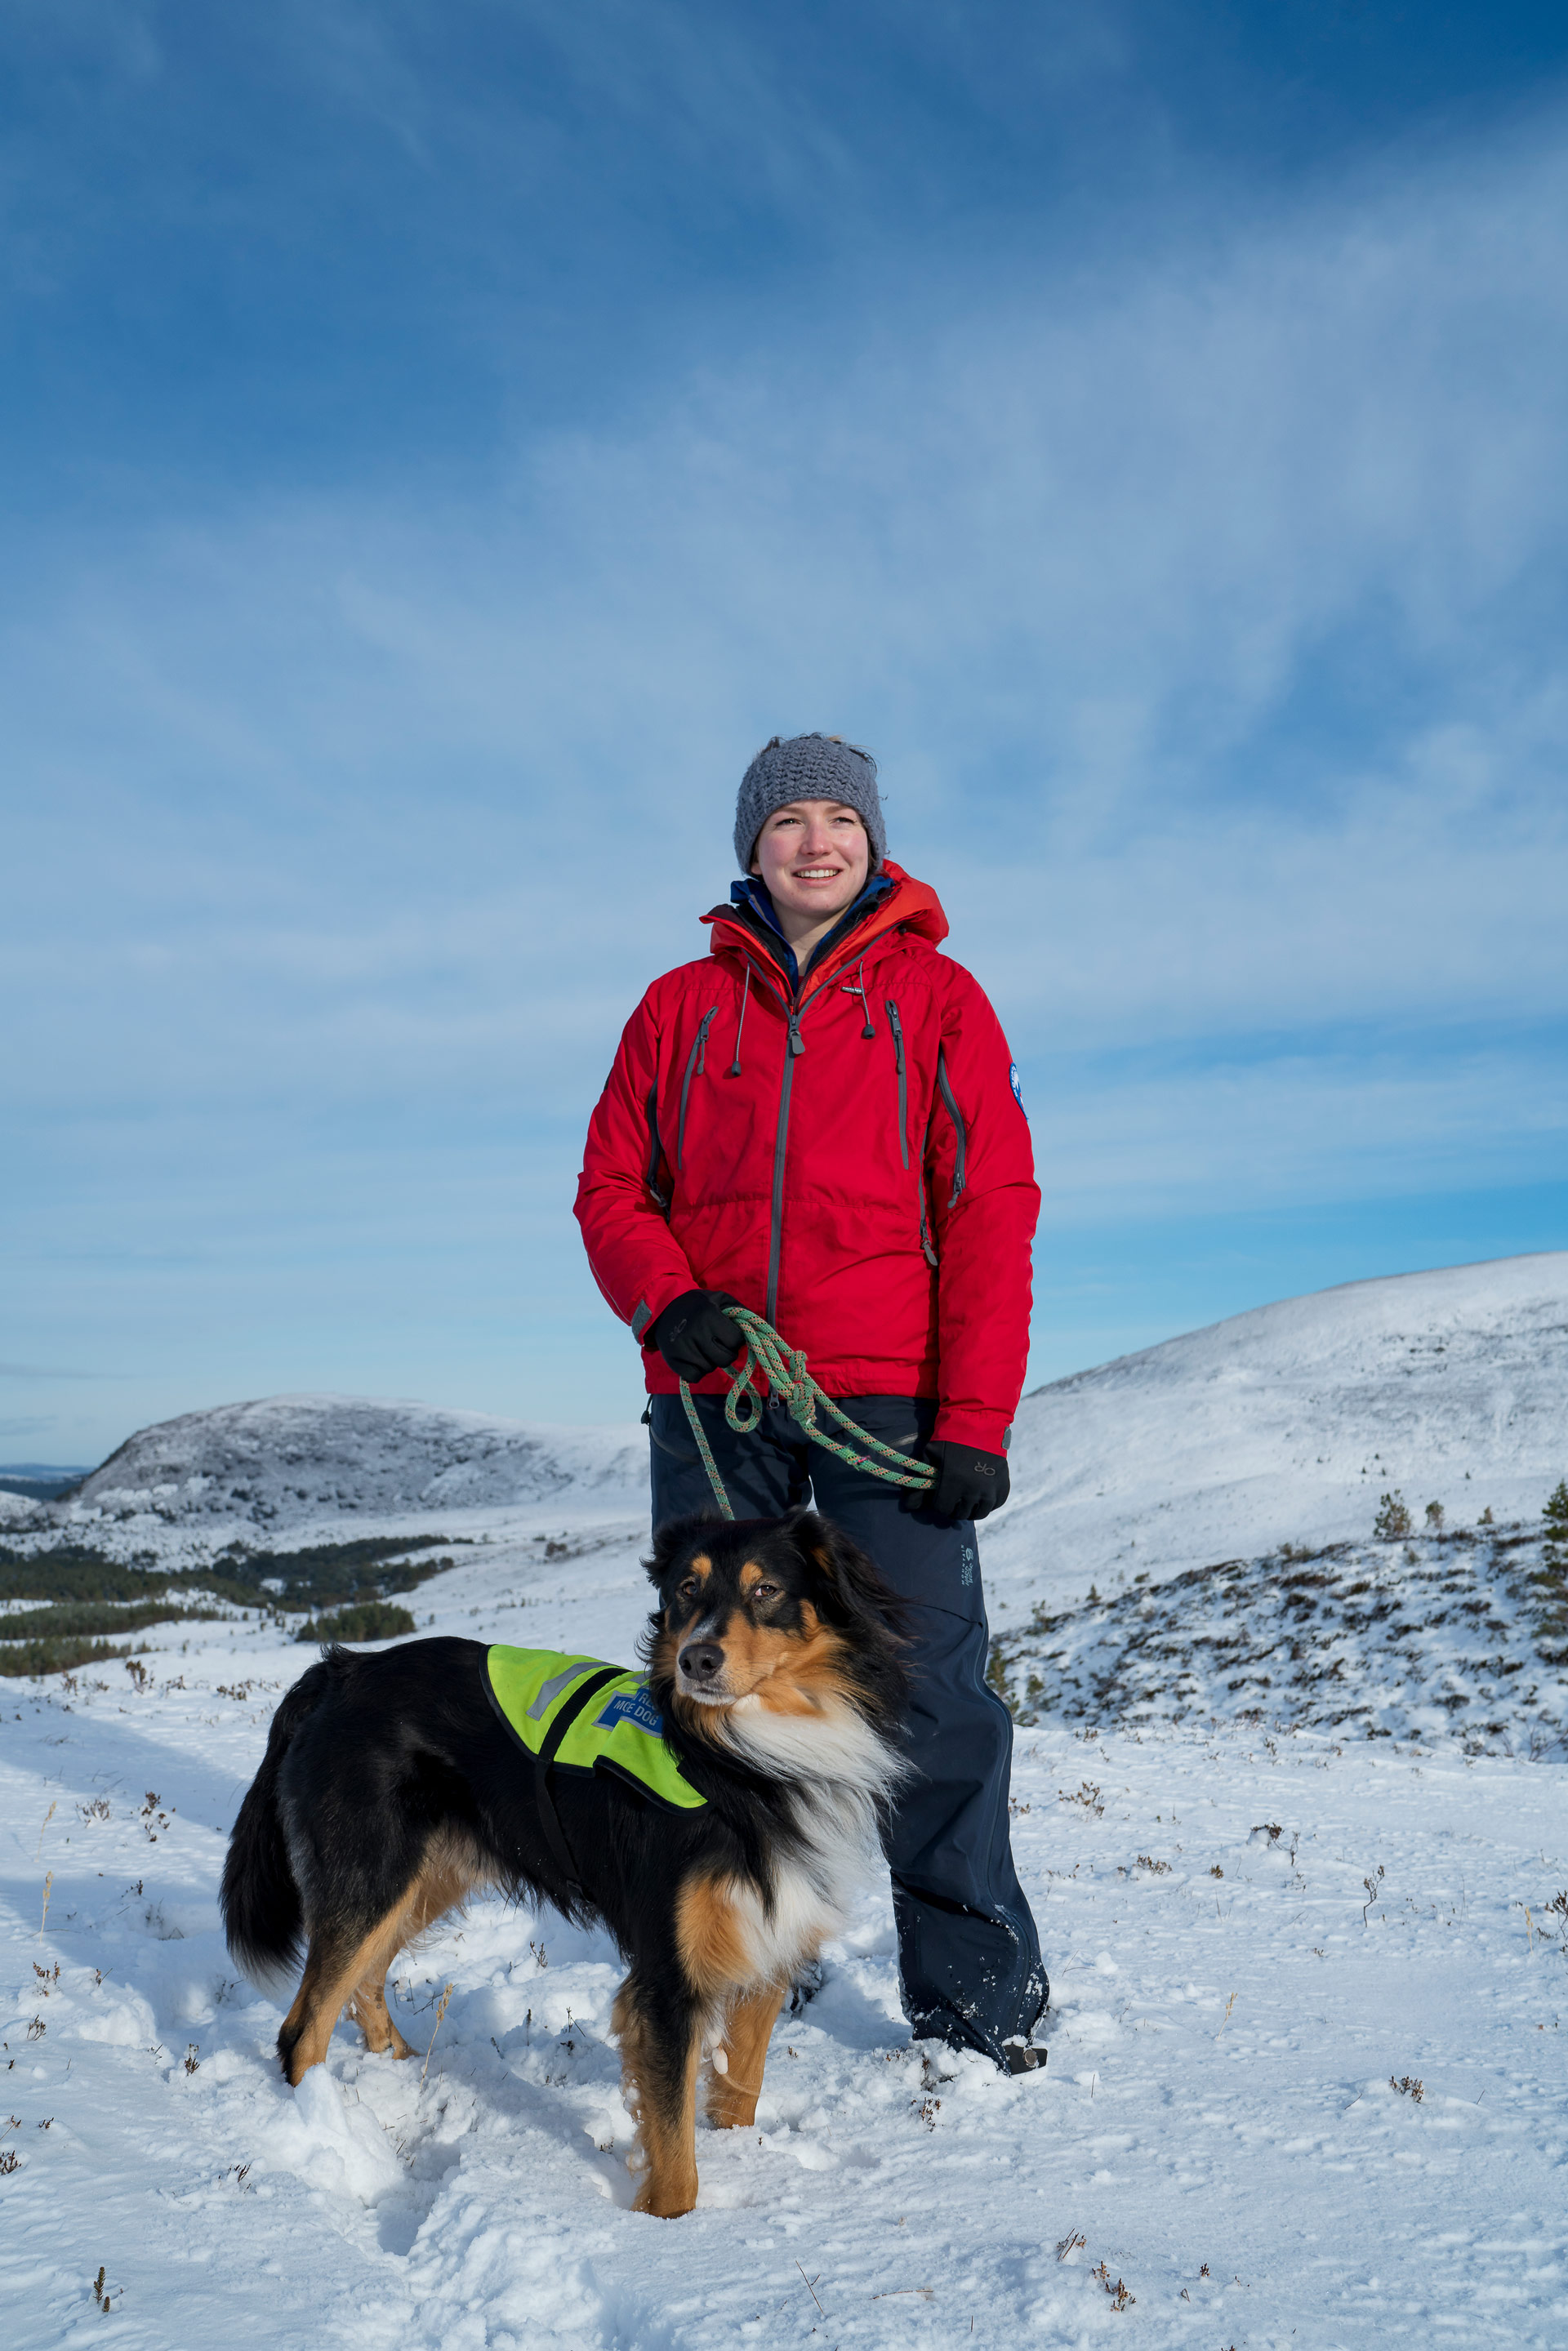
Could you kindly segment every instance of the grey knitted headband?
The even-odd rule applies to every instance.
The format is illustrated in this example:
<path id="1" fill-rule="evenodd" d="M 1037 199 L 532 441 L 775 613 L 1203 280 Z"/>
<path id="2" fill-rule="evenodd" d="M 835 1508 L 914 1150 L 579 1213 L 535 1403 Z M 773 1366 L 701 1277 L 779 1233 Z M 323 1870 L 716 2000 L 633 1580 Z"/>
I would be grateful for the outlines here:
<path id="1" fill-rule="evenodd" d="M 768 818 L 779 808 L 798 799 L 815 799 L 836 800 L 854 809 L 863 820 L 871 846 L 870 870 L 875 872 L 886 854 L 886 838 L 875 761 L 869 753 L 833 737 L 813 733 L 785 739 L 775 737 L 754 758 L 745 773 L 738 791 L 734 841 L 740 871 L 748 872 L 758 837 Z"/>

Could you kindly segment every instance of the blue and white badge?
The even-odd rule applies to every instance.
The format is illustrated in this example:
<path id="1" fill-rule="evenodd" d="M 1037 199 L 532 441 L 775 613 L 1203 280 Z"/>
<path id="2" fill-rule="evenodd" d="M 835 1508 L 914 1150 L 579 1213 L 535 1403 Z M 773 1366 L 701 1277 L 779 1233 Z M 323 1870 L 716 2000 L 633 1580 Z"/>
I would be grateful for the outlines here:
<path id="1" fill-rule="evenodd" d="M 623 1721 L 638 1729 L 657 1737 L 663 1737 L 663 1717 L 652 1702 L 645 1685 L 639 1685 L 635 1691 L 614 1693 L 597 1718 L 597 1726 L 609 1729 Z"/>
<path id="2" fill-rule="evenodd" d="M 1011 1090 L 1020 1110 L 1027 1116 L 1022 1101 L 1020 1079 L 1016 1062 L 1010 1062 L 1009 1074 Z"/>

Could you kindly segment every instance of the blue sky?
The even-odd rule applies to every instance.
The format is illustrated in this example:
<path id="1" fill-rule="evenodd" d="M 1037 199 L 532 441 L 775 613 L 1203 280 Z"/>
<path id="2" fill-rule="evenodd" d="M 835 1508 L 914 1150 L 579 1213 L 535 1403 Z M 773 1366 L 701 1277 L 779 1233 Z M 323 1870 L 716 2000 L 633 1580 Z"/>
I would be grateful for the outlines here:
<path id="1" fill-rule="evenodd" d="M 623 1019 L 650 976 L 703 947 L 695 915 L 725 893 L 734 782 L 767 734 L 822 726 L 877 748 L 895 855 L 942 890 L 954 938 L 1001 1009 L 1022 1069 L 1044 1186 L 1033 1376 L 1047 1378 L 1270 1298 L 1366 1275 L 1568 1243 L 1563 1050 L 1568 1023 L 1568 489 L 1562 387 L 1568 379 L 1568 20 L 1547 9 L 1370 5 L 649 5 L 647 0 L 279 1 L 21 0 L 0 16 L 0 1459 L 91 1460 L 145 1422 L 246 1395 L 330 1388 L 570 1420 L 637 1410 L 635 1352 L 591 1288 L 569 1213 L 583 1126 Z"/>

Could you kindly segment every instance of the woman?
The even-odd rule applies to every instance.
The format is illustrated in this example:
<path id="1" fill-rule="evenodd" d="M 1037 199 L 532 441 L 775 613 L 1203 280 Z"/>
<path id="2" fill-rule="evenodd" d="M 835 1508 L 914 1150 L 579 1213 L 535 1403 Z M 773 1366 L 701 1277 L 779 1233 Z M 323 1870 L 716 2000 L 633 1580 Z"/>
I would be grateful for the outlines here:
<path id="1" fill-rule="evenodd" d="M 936 950 L 948 927 L 935 893 L 889 862 L 874 761 L 840 738 L 813 734 L 768 743 L 745 772 L 734 839 L 744 878 L 709 915 L 711 955 L 657 979 L 632 1018 L 591 1126 L 576 1208 L 600 1290 L 642 1346 L 650 1399 L 653 1524 L 712 1502 L 677 1392 L 687 1379 L 737 1515 L 775 1516 L 813 1496 L 913 1604 L 912 1776 L 888 1836 L 904 2008 L 915 2033 L 981 2049 L 1015 2073 L 1040 2062 L 1031 2036 L 1048 1996 L 1034 1924 L 1012 1866 L 1008 1823 L 1011 1721 L 984 1677 L 988 1646 L 974 1524 L 1008 1498 L 1006 1448 L 1025 1370 L 1037 1190 L 1015 1069 L 995 1013 L 971 975 Z M 934 1488 L 916 1499 L 809 1444 L 776 1400 L 749 1435 L 728 1429 L 722 1401 L 743 1334 L 724 1310 L 739 1302 L 767 1316 L 859 1425 L 936 1467 Z"/>

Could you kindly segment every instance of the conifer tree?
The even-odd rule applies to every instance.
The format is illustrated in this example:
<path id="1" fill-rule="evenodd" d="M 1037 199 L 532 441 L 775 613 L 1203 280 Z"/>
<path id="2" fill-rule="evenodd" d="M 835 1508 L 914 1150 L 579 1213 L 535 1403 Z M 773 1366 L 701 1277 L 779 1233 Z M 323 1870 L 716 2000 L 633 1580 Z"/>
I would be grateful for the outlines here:
<path id="1" fill-rule="evenodd" d="M 1545 1505 L 1543 1516 L 1547 1535 L 1544 1557 L 1548 1567 L 1558 1571 L 1568 1570 L 1568 1479 L 1561 1479 Z"/>

